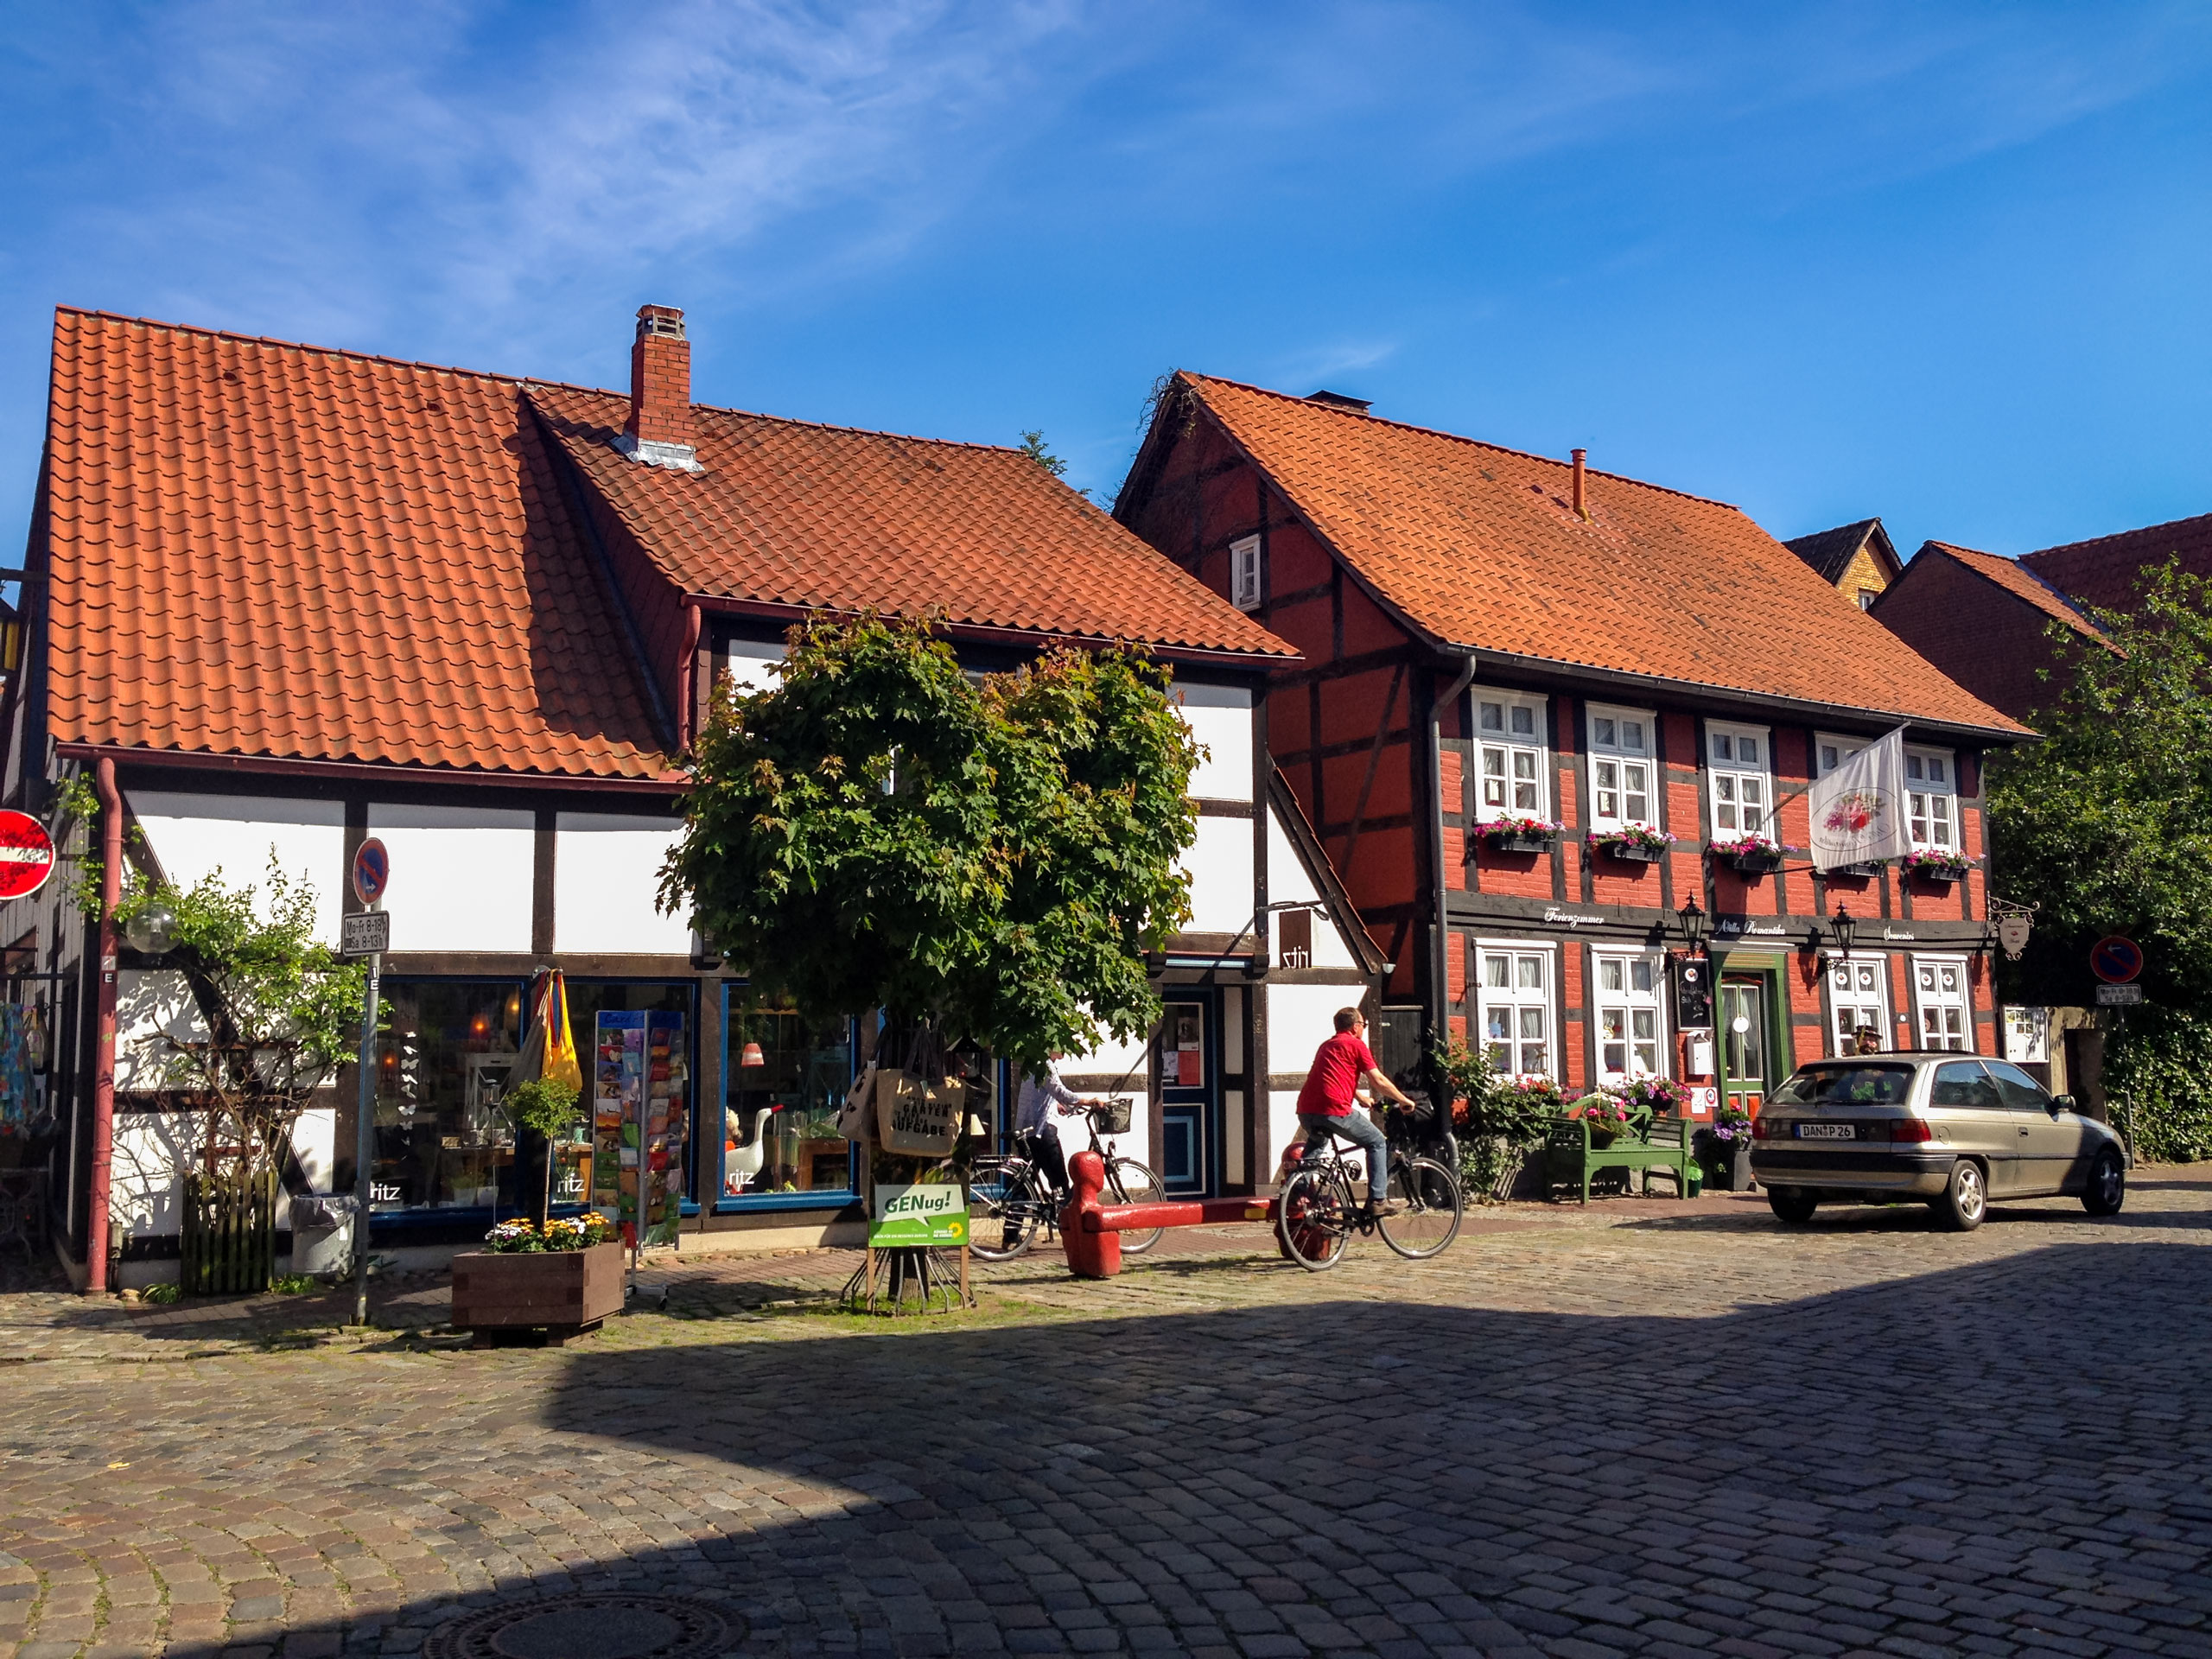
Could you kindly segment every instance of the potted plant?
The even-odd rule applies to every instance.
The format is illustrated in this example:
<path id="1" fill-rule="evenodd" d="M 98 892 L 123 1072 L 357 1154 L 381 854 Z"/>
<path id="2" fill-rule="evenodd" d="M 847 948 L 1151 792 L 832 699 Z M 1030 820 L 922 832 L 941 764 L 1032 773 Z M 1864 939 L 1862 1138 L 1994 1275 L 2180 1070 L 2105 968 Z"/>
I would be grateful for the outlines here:
<path id="1" fill-rule="evenodd" d="M 543 1331 L 547 1342 L 556 1346 L 570 1335 L 592 1329 L 621 1308 L 624 1293 L 622 1249 L 613 1223 L 595 1211 L 577 1217 L 552 1218 L 542 1226 L 524 1217 L 498 1224 L 486 1236 L 486 1249 L 456 1255 L 453 1266 L 451 1322 L 454 1329 L 472 1331 L 478 1345 L 486 1345 L 499 1335 Z"/>
<path id="2" fill-rule="evenodd" d="M 1675 843 L 1677 838 L 1670 832 L 1640 825 L 1630 825 L 1617 829 L 1591 832 L 1586 838 L 1591 848 L 1623 861 L 1649 863 L 1660 860 Z"/>
<path id="3" fill-rule="evenodd" d="M 1530 1152 L 1543 1143 L 1546 1122 L 1558 1113 L 1561 1096 L 1557 1084 L 1546 1076 L 1515 1077 L 1496 1070 L 1485 1054 L 1455 1039 L 1436 1056 L 1454 1100 L 1452 1119 L 1459 1149 L 1460 1176 L 1464 1192 L 1480 1203 L 1504 1202 L 1510 1196 Z"/>
<path id="4" fill-rule="evenodd" d="M 575 1126 L 580 1092 L 579 1085 L 558 1076 L 541 1076 L 512 1086 L 500 1102 L 518 1131 L 518 1143 L 524 1135 L 534 1136 L 540 1153 L 533 1160 L 531 1188 L 527 1197 L 531 1219 L 541 1227 L 548 1224 L 551 1158 L 543 1151 Z"/>
<path id="5" fill-rule="evenodd" d="M 1751 1117 L 1745 1110 L 1726 1100 L 1717 1108 L 1712 1125 L 1700 1128 L 1695 1139 L 1695 1148 L 1704 1169 L 1707 1187 L 1718 1191 L 1751 1191 L 1753 1185 L 1750 1169 Z"/>
<path id="6" fill-rule="evenodd" d="M 1604 1093 L 1585 1097 L 1570 1109 L 1570 1115 L 1580 1117 L 1587 1127 L 1591 1145 L 1597 1148 L 1609 1147 L 1619 1135 L 1630 1130 L 1633 1121 L 1630 1109 L 1617 1098 Z"/>
<path id="7" fill-rule="evenodd" d="M 1484 842 L 1493 852 L 1521 855 L 1539 854 L 1549 850 L 1564 825 L 1532 815 L 1509 815 L 1484 823 L 1479 832 Z"/>
<path id="8" fill-rule="evenodd" d="M 1931 849 L 1913 850 L 1899 861 L 1899 868 L 1903 874 L 1930 885 L 1947 887 L 1964 879 L 1969 868 L 1967 861 L 1954 850 Z"/>
<path id="9" fill-rule="evenodd" d="M 1680 1116 L 1689 1097 L 1687 1087 L 1668 1077 L 1655 1076 L 1639 1076 L 1612 1086 L 1606 1091 L 1630 1111 L 1649 1117 L 1664 1116 Z"/>
<path id="10" fill-rule="evenodd" d="M 1740 874 L 1755 876 L 1770 874 L 1780 869 L 1786 854 L 1800 850 L 1762 834 L 1750 833 L 1727 840 L 1716 840 L 1708 844 L 1711 853 L 1733 867 Z"/>

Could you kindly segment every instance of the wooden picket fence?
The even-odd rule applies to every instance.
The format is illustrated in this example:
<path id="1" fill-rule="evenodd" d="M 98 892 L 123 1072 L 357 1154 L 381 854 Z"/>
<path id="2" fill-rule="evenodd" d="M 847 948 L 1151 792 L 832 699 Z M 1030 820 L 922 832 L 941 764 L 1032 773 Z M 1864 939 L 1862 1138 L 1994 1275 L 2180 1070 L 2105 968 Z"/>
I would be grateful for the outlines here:
<path id="1" fill-rule="evenodd" d="M 181 1289 L 185 1295 L 251 1294 L 268 1289 L 273 1279 L 278 1178 L 274 1169 L 251 1175 L 191 1173 L 185 1177 L 182 1221 Z"/>

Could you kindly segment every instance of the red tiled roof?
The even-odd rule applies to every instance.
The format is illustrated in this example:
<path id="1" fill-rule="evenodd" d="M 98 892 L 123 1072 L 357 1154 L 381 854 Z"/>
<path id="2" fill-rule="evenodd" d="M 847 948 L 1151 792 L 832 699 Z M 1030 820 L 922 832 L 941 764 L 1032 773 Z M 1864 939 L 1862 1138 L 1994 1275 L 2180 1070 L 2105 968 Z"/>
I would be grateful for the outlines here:
<path id="1" fill-rule="evenodd" d="M 1925 556 L 1931 550 L 1948 557 L 2087 637 L 2101 640 L 2101 633 L 2063 595 L 2015 560 L 1933 540 L 1927 542 L 1916 556 Z"/>
<path id="2" fill-rule="evenodd" d="M 1160 556 L 1017 449 L 914 438 L 693 405 L 699 474 L 638 465 L 609 447 L 628 413 L 625 396 L 535 386 L 530 396 L 547 417 L 547 428 L 673 582 L 691 595 L 760 603 L 916 613 L 941 609 L 952 624 L 1090 639 L 1131 639 L 1165 648 L 1294 658 L 1292 648 Z"/>
<path id="3" fill-rule="evenodd" d="M 2070 598 L 2112 610 L 2127 610 L 2135 603 L 2140 577 L 2146 569 L 2175 558 L 2185 573 L 2212 579 L 2212 513 L 2026 553 L 2018 562 Z"/>
<path id="4" fill-rule="evenodd" d="M 210 754 L 648 780 L 667 771 L 647 699 L 607 618 L 607 600 L 560 500 L 539 432 L 512 379 L 63 308 L 56 314 L 48 457 L 51 724 L 58 741 Z"/>
<path id="5" fill-rule="evenodd" d="M 1228 381 L 1187 374 L 1180 378 L 1338 551 L 1408 621 L 1445 645 L 2012 734 L 2026 729 L 1952 682 L 1734 507 L 1605 473 L 1586 474 L 1587 523 L 1572 512 L 1569 465 Z"/>

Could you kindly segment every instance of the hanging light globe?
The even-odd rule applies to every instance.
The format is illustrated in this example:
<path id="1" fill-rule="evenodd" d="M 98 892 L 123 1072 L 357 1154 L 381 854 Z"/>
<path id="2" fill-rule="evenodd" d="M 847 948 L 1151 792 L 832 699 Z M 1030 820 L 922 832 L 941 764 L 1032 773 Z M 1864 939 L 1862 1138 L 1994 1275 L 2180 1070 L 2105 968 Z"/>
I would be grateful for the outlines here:
<path id="1" fill-rule="evenodd" d="M 143 954 L 156 956 L 165 954 L 171 947 L 176 919 L 175 910 L 162 899 L 156 899 L 139 910 L 124 926 L 124 937 L 132 948 Z"/>

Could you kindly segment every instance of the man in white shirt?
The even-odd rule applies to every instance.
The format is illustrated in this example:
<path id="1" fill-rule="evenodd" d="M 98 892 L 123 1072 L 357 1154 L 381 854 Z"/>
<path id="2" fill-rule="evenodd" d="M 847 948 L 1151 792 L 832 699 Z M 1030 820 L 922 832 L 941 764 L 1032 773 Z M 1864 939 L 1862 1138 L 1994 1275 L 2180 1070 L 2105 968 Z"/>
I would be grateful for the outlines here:
<path id="1" fill-rule="evenodd" d="M 1018 1095 L 1014 1126 L 1018 1144 L 1026 1135 L 1039 1164 L 1057 1191 L 1065 1191 L 1069 1184 L 1065 1157 L 1068 1149 L 1060 1140 L 1063 1125 L 1073 1130 L 1067 1120 L 1081 1117 L 1090 1103 L 1070 1090 L 1059 1076 L 1058 1063 L 1064 1056 L 1053 1055 L 1039 1073 L 1024 1073 Z M 1087 1135 L 1074 1150 L 1088 1147 Z"/>

